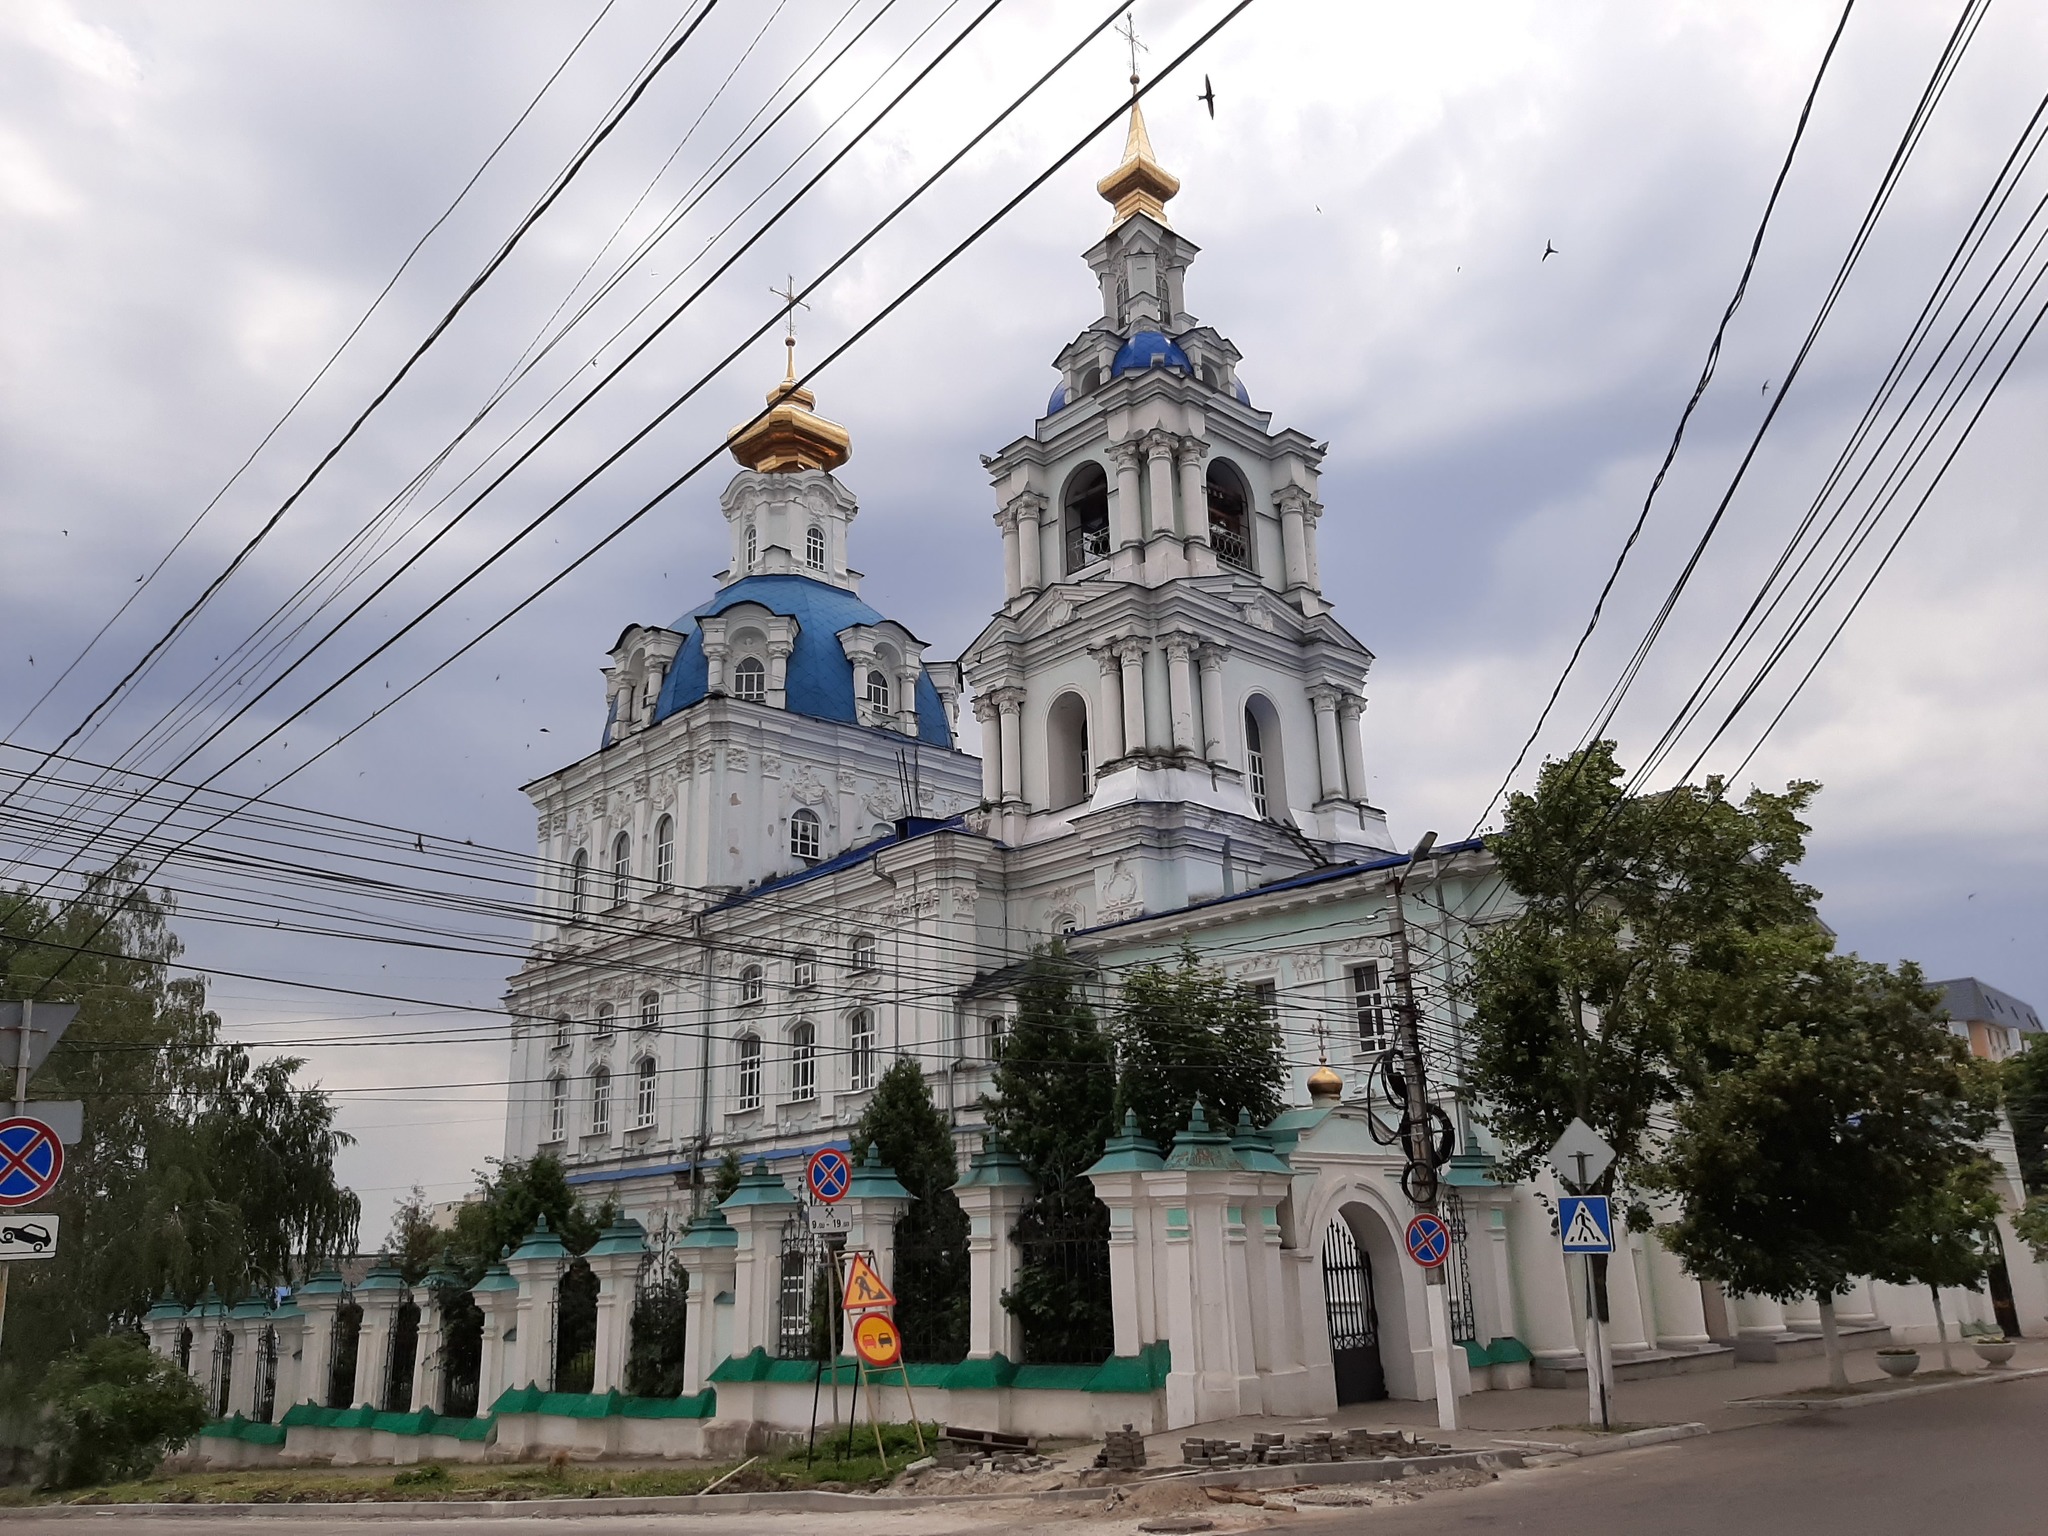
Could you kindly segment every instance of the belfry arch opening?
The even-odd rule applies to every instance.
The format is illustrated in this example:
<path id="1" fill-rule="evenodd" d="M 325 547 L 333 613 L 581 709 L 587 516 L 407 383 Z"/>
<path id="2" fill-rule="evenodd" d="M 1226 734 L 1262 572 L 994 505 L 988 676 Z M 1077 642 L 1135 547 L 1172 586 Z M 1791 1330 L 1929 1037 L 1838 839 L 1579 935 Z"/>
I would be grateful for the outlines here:
<path id="1" fill-rule="evenodd" d="M 1288 800 L 1281 727 L 1277 711 L 1271 701 L 1262 694 L 1254 694 L 1247 700 L 1243 718 L 1245 784 L 1256 814 L 1263 820 L 1288 821 Z"/>
<path id="2" fill-rule="evenodd" d="M 1210 540 L 1221 563 L 1248 571 L 1256 570 L 1251 524 L 1249 488 L 1240 472 L 1227 460 L 1217 460 L 1209 465 L 1206 476 L 1206 494 Z"/>
<path id="3" fill-rule="evenodd" d="M 1047 717 L 1048 809 L 1057 810 L 1081 803 L 1088 798 L 1091 790 L 1092 769 L 1086 704 L 1078 693 L 1066 692 L 1053 702 Z"/>
<path id="4" fill-rule="evenodd" d="M 1085 566 L 1105 558 L 1108 553 L 1109 493 L 1106 473 L 1100 465 L 1090 462 L 1080 466 L 1069 477 L 1062 493 L 1061 512 L 1065 573 L 1073 574 Z"/>

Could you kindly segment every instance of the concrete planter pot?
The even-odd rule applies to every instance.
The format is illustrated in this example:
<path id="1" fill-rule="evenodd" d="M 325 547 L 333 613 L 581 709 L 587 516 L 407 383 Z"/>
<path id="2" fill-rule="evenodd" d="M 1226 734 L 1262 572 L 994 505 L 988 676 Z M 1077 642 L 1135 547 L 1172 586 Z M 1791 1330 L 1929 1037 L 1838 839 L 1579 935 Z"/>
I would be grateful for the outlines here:
<path id="1" fill-rule="evenodd" d="M 1909 1377 L 1919 1369 L 1920 1359 L 1918 1351 L 1910 1348 L 1892 1348 L 1875 1351 L 1877 1365 L 1889 1376 L 1901 1379 Z"/>
<path id="2" fill-rule="evenodd" d="M 2001 1336 L 1997 1337 L 1982 1336 L 1972 1339 L 1972 1347 L 1980 1360 L 1988 1369 L 2000 1369 L 2007 1365 L 2013 1357 L 2016 1347 L 2014 1342 Z"/>

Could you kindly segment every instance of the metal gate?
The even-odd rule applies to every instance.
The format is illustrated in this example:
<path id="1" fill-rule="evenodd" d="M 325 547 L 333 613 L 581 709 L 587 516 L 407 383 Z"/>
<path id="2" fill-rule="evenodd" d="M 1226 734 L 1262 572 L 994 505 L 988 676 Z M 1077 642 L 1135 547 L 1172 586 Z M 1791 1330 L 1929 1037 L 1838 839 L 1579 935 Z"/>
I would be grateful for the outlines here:
<path id="1" fill-rule="evenodd" d="M 267 1323 L 258 1337 L 254 1399 L 254 1417 L 257 1422 L 268 1423 L 274 1418 L 278 1361 L 278 1342 L 275 1328 Z"/>
<path id="2" fill-rule="evenodd" d="M 782 1236 L 778 1288 L 777 1355 L 782 1358 L 818 1360 L 838 1351 L 840 1344 L 834 1285 L 836 1256 L 846 1240 L 844 1232 L 813 1229 L 804 1210 L 784 1221 Z"/>
<path id="3" fill-rule="evenodd" d="M 1445 1188 L 1440 1192 L 1439 1209 L 1452 1239 L 1447 1262 L 1448 1308 L 1452 1342 L 1472 1342 L 1477 1340 L 1476 1308 L 1474 1300 L 1467 1243 L 1468 1229 L 1463 1200 L 1455 1191 Z"/>
<path id="4" fill-rule="evenodd" d="M 225 1417 L 229 1410 L 233 1373 L 234 1337 L 224 1324 L 217 1333 L 212 1354 L 212 1370 L 209 1409 L 215 1417 Z"/>
<path id="5" fill-rule="evenodd" d="M 387 1412 L 408 1412 L 414 1407 L 411 1400 L 419 1340 L 421 1312 L 418 1303 L 409 1296 L 396 1310 L 387 1342 L 387 1355 L 382 1385 L 381 1404 Z"/>
<path id="6" fill-rule="evenodd" d="M 1385 1399 L 1387 1392 L 1380 1350 L 1371 1264 L 1349 1227 L 1340 1219 L 1331 1219 L 1322 1249 L 1322 1267 L 1337 1400 L 1341 1404 Z"/>

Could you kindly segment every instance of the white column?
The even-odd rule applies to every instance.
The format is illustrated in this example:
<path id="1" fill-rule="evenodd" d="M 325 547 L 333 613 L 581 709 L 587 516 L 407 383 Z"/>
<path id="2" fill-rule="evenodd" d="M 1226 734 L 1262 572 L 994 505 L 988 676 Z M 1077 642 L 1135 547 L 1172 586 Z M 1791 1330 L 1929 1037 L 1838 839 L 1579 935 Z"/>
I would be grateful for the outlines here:
<path id="1" fill-rule="evenodd" d="M 1120 760 L 1125 754 L 1123 686 L 1122 664 L 1113 645 L 1094 651 L 1100 671 L 1097 723 L 1099 766 Z"/>
<path id="2" fill-rule="evenodd" d="M 1349 797 L 1361 803 L 1370 803 L 1363 757 L 1360 720 L 1365 704 L 1359 695 L 1347 693 L 1340 698 L 1338 705 L 1341 723 L 1344 775 Z"/>
<path id="3" fill-rule="evenodd" d="M 1199 438 L 1188 436 L 1176 440 L 1174 455 L 1178 470 L 1182 529 L 1190 543 L 1190 556 L 1199 562 L 1202 555 L 1209 552 L 1210 531 L 1203 461 L 1209 450 L 1207 444 Z M 1208 561 L 1195 574 L 1210 574 L 1216 569 L 1212 552 Z"/>
<path id="4" fill-rule="evenodd" d="M 714 1208 L 692 1221 L 676 1252 L 688 1277 L 687 1312 L 682 1393 L 689 1396 L 702 1391 L 723 1357 L 717 1348 L 715 1314 L 717 1296 L 734 1292 L 737 1235 L 721 1212 Z"/>
<path id="5" fill-rule="evenodd" d="M 444 1289 L 457 1278 L 437 1269 L 428 1275 L 413 1293 L 420 1311 L 409 1408 L 415 1412 L 425 1409 L 441 1411 L 444 1401 L 445 1369 L 444 1350 L 445 1334 L 441 1302 Z"/>
<path id="6" fill-rule="evenodd" d="M 917 736 L 917 690 L 922 668 L 913 663 L 899 668 L 894 679 L 896 725 L 901 734 Z M 919 814 L 919 807 L 906 807 L 906 814 Z"/>
<path id="7" fill-rule="evenodd" d="M 999 714 L 992 697 L 980 694 L 973 702 L 974 715 L 981 726 L 981 759 L 983 800 L 990 805 L 1000 804 L 1002 797 L 1001 773 L 1002 751 L 1002 730 Z"/>
<path id="8" fill-rule="evenodd" d="M 960 1181 L 953 1186 L 956 1199 L 969 1219 L 970 1297 L 969 1358 L 986 1359 L 999 1354 L 1015 1362 L 1021 1355 L 1021 1333 L 1016 1319 L 999 1299 L 1016 1281 L 1019 1255 L 1011 1235 L 1018 1216 L 1034 1190 L 1021 1162 L 991 1133 Z"/>
<path id="9" fill-rule="evenodd" d="M 1660 1242 L 1653 1231 L 1642 1238 L 1649 1273 L 1657 1345 L 1669 1349 L 1694 1349 L 1711 1343 L 1706 1327 L 1703 1299 L 1698 1281 L 1685 1272 L 1681 1260 Z"/>
<path id="10" fill-rule="evenodd" d="M 1294 591 L 1307 585 L 1308 562 L 1304 527 L 1307 496 L 1298 487 L 1289 486 L 1276 493 L 1275 499 L 1280 511 L 1282 528 L 1284 582 L 1287 590 Z"/>
<path id="11" fill-rule="evenodd" d="M 304 1315 L 298 1388 L 299 1400 L 325 1406 L 327 1402 L 333 1361 L 332 1353 L 337 1313 L 346 1296 L 346 1290 L 338 1271 L 326 1270 L 314 1274 L 295 1294 L 293 1300 Z"/>
<path id="12" fill-rule="evenodd" d="M 1147 542 L 1177 534 L 1174 500 L 1174 438 L 1164 431 L 1155 429 L 1144 434 L 1143 446 L 1147 461 L 1150 501 L 1147 520 Z"/>
<path id="13" fill-rule="evenodd" d="M 707 691 L 714 693 L 723 691 L 726 685 L 725 662 L 730 650 L 722 632 L 715 638 L 709 632 L 703 632 L 702 637 L 707 666 Z"/>
<path id="14" fill-rule="evenodd" d="M 1043 587 L 1041 517 L 1046 504 L 1044 498 L 1035 492 L 1024 492 L 1011 503 L 1016 519 L 1016 534 L 1019 556 L 1019 579 L 1022 592 L 1026 594 L 1036 593 Z"/>
<path id="15" fill-rule="evenodd" d="M 995 699 L 1001 718 L 1002 799 L 1006 803 L 1024 801 L 1021 713 L 1024 695 L 1021 689 L 1006 688 L 996 692 Z"/>
<path id="16" fill-rule="evenodd" d="M 1139 463 L 1142 449 L 1136 441 L 1126 441 L 1112 445 L 1109 451 L 1116 470 L 1115 499 L 1111 509 L 1111 542 L 1113 551 L 1123 551 L 1144 541 L 1141 519 Z"/>
<path id="17" fill-rule="evenodd" d="M 390 1356 L 397 1312 L 408 1294 L 401 1273 L 387 1262 L 380 1262 L 355 1290 L 355 1298 L 362 1308 L 352 1405 L 369 1404 L 379 1410 L 388 1410 Z"/>
<path id="18" fill-rule="evenodd" d="M 483 1315 L 480 1353 L 477 1410 L 480 1417 L 488 1412 L 501 1394 L 515 1384 L 512 1379 L 515 1363 L 511 1356 L 517 1342 L 508 1344 L 505 1336 L 515 1325 L 519 1286 L 503 1263 L 493 1265 L 472 1289 L 472 1298 Z"/>
<path id="19" fill-rule="evenodd" d="M 1321 800 L 1342 799 L 1344 794 L 1343 769 L 1336 710 L 1339 695 L 1336 689 L 1321 685 L 1308 691 L 1314 712 Z"/>
<path id="20" fill-rule="evenodd" d="M 995 515 L 995 520 L 1000 529 L 1003 549 L 1005 602 L 1016 600 L 1022 589 L 1021 556 L 1017 515 L 1013 505 L 1002 507 Z"/>
<path id="21" fill-rule="evenodd" d="M 1318 525 L 1323 509 L 1320 503 L 1309 497 L 1304 503 L 1302 532 L 1304 569 L 1306 585 L 1316 592 L 1320 592 L 1318 537 Z"/>
<path id="22" fill-rule="evenodd" d="M 536 1386 L 543 1390 L 552 1390 L 554 1363 L 547 1350 L 553 1336 L 559 1284 L 570 1256 L 558 1236 L 549 1230 L 545 1217 L 539 1218 L 535 1228 L 503 1264 L 518 1288 L 512 1310 L 512 1328 L 515 1334 L 506 1353 L 507 1387 Z"/>
<path id="23" fill-rule="evenodd" d="M 1147 738 L 1144 681 L 1144 643 L 1134 637 L 1116 641 L 1115 648 L 1123 673 L 1122 690 L 1125 748 L 1127 754 L 1135 754 L 1146 750 L 1149 744 Z"/>
<path id="24" fill-rule="evenodd" d="M 774 707 L 786 707 L 787 665 L 794 648 L 794 638 L 785 636 L 774 636 L 768 640 L 768 672 L 766 682 L 767 702 Z"/>
<path id="25" fill-rule="evenodd" d="M 631 1341 L 631 1323 L 641 1265 L 646 1253 L 645 1233 L 639 1222 L 620 1214 L 585 1257 L 599 1285 L 591 1392 L 600 1394 L 625 1388 L 625 1368 Z"/>
<path id="26" fill-rule="evenodd" d="M 1190 662 L 1195 646 L 1192 637 L 1180 633 L 1167 637 L 1170 718 L 1173 747 L 1177 753 L 1193 754 L 1196 746 L 1192 677 Z"/>
<path id="27" fill-rule="evenodd" d="M 1728 1298 L 1736 1313 L 1737 1331 L 1739 1339 L 1775 1340 L 1786 1335 L 1783 1305 L 1768 1297 L 1744 1295 Z"/>
<path id="28" fill-rule="evenodd" d="M 1206 643 L 1197 648 L 1196 657 L 1199 669 L 1202 722 L 1203 756 L 1208 762 L 1219 765 L 1226 762 L 1226 715 L 1223 692 L 1222 671 L 1226 647 L 1219 644 Z"/>
<path id="29" fill-rule="evenodd" d="M 734 1258 L 735 1312 L 731 1353 L 743 1356 L 758 1346 L 773 1356 L 778 1350 L 780 1255 L 782 1225 L 799 1205 L 781 1178 L 757 1162 L 720 1209 L 737 1234 Z"/>

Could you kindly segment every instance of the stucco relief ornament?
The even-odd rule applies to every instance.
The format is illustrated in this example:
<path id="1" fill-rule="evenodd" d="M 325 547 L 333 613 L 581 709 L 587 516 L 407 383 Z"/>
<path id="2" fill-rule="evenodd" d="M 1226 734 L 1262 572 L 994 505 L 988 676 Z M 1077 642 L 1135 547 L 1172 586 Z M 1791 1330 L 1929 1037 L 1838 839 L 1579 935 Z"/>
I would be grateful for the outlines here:
<path id="1" fill-rule="evenodd" d="M 1391 939 L 1383 937 L 1359 937 L 1346 941 L 1340 948 L 1340 954 L 1347 958 L 1376 959 L 1392 962 L 1393 957 L 1393 944 Z"/>
<path id="2" fill-rule="evenodd" d="M 1325 979 L 1325 958 L 1319 950 L 1293 955 L 1289 960 L 1296 981 L 1313 981 Z"/>
<path id="3" fill-rule="evenodd" d="M 816 776 L 810 764 L 801 765 L 789 781 L 788 792 L 792 799 L 803 805 L 820 805 L 830 798 L 831 792 Z"/>
<path id="4" fill-rule="evenodd" d="M 1124 859 L 1118 858 L 1114 862 L 1111 872 L 1102 889 L 1102 900 L 1106 910 L 1123 907 L 1137 897 L 1137 882 Z"/>
<path id="5" fill-rule="evenodd" d="M 986 835 L 990 820 L 990 812 L 977 807 L 964 812 L 963 824 L 968 831 L 978 836 Z"/>
<path id="6" fill-rule="evenodd" d="M 761 754 L 761 767 L 763 772 L 769 774 L 776 774 L 780 771 L 782 760 L 780 754 L 764 748 Z"/>
<path id="7" fill-rule="evenodd" d="M 726 763 L 729 768 L 742 770 L 747 768 L 749 762 L 748 755 L 745 749 L 729 745 L 726 749 Z"/>
<path id="8" fill-rule="evenodd" d="M 863 804 L 877 820 L 892 821 L 902 814 L 900 793 L 884 786 L 878 786 L 865 797 Z"/>

